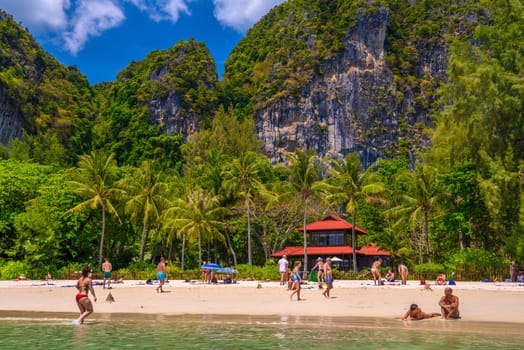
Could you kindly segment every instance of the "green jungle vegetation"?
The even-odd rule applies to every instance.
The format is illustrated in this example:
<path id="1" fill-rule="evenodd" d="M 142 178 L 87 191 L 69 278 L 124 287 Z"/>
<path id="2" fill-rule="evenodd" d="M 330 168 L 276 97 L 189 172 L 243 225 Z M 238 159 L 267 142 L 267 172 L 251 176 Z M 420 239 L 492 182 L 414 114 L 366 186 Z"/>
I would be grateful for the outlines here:
<path id="1" fill-rule="evenodd" d="M 524 265 L 524 120 L 524 4 L 522 0 L 462 1 L 379 1 L 393 10 L 388 39 L 388 59 L 399 85 L 419 92 L 429 85 L 427 97 L 420 100 L 432 111 L 431 146 L 419 155 L 422 160 L 413 170 L 403 152 L 363 169 L 355 153 L 343 159 L 320 159 L 311 149 L 294 151 L 285 165 L 272 165 L 260 151 L 251 114 L 256 106 L 284 94 L 294 94 L 313 74 L 320 74 L 321 62 L 340 50 L 345 30 L 354 23 L 356 10 L 374 11 L 376 7 L 356 1 L 293 1 L 282 4 L 258 22 L 232 53 L 222 81 L 217 81 L 215 65 L 204 45 L 191 40 L 177 44 L 171 50 L 152 52 L 145 60 L 131 63 L 114 82 L 91 86 L 75 67 L 64 67 L 42 50 L 27 32 L 3 13 L 0 23 L 0 86 L 3 94 L 25 118 L 26 130 L 23 140 L 12 140 L 11 148 L 1 147 L 0 151 L 0 279 L 12 279 L 23 273 L 32 279 L 44 278 L 46 271 L 61 275 L 89 263 L 97 266 L 106 255 L 124 276 L 140 276 L 139 271 L 153 271 L 160 254 L 168 258 L 170 274 L 197 271 L 203 260 L 238 267 L 243 277 L 277 278 L 271 254 L 287 245 L 303 245 L 303 235 L 296 228 L 334 212 L 368 231 L 370 235 L 358 238 L 358 246 L 373 242 L 392 252 L 393 263 L 402 260 L 419 273 L 452 272 L 465 278 L 502 278 L 511 259 Z M 149 101 L 163 97 L 176 90 L 186 115 L 196 115 L 201 131 L 185 144 L 180 135 L 167 135 L 164 125 L 149 122 Z M 426 41 L 436 45 L 448 39 L 450 55 L 446 79 L 424 81 L 414 75 L 413 56 L 418 52 L 414 44 Z M 442 36 L 441 28 L 460 30 L 464 35 Z M 360 278 L 365 272 L 339 273 L 338 277 Z"/>

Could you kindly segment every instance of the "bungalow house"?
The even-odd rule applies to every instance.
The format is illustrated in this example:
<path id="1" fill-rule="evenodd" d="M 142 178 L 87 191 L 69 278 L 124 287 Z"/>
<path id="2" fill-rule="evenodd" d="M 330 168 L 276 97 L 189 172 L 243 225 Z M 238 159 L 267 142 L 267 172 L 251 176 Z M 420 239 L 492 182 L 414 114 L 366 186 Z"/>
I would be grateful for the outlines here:
<path id="1" fill-rule="evenodd" d="M 351 233 L 353 225 L 340 217 L 333 214 L 325 217 L 319 221 L 306 225 L 308 266 L 305 270 L 310 271 L 318 258 L 336 257 L 342 259 L 335 265 L 341 270 L 348 270 L 352 269 L 352 257 L 353 249 L 351 246 Z M 357 266 L 359 270 L 370 266 L 377 257 L 381 257 L 386 264 L 388 262 L 390 253 L 373 244 L 371 243 L 365 246 L 356 248 L 357 260 Z M 304 260 L 304 246 L 290 246 L 272 254 L 273 258 L 281 258 L 284 254 L 289 258 L 291 267 L 294 259 Z M 355 230 L 357 235 L 368 235 L 365 230 L 355 225 Z M 303 227 L 297 229 L 303 232 Z"/>

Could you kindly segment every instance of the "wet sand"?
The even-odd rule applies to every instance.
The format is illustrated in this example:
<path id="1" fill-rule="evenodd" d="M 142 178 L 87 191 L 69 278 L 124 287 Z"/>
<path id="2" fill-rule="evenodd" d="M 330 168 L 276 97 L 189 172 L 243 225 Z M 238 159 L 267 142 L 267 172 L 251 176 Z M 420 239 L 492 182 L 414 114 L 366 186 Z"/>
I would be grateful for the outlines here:
<path id="1" fill-rule="evenodd" d="M 302 301 L 290 300 L 290 292 L 276 282 L 241 281 L 232 285 L 206 285 L 181 281 L 170 281 L 165 287 L 166 293 L 157 293 L 154 285 L 145 285 L 138 281 L 125 281 L 121 284 L 114 284 L 111 290 L 105 290 L 100 286 L 94 286 L 99 301 L 94 303 L 95 313 L 92 317 L 99 318 L 141 314 L 146 317 L 192 315 L 198 318 L 207 315 L 221 319 L 226 315 L 243 318 L 249 316 L 301 317 L 305 319 L 322 318 L 376 318 L 399 320 L 411 303 L 416 303 L 426 312 L 439 312 L 438 301 L 443 294 L 444 286 L 432 286 L 430 291 L 418 285 L 418 281 L 408 281 L 408 286 L 373 286 L 371 281 L 335 281 L 331 299 L 325 298 L 315 284 L 303 286 Z M 511 283 L 458 282 L 453 291 L 460 299 L 461 322 L 472 324 L 476 322 L 503 323 L 524 323 L 524 286 Z M 54 281 L 53 286 L 39 281 L 0 281 L 0 315 L 21 315 L 34 312 L 53 314 L 77 315 L 78 311 L 74 298 L 77 290 L 73 287 L 76 281 Z M 456 322 L 438 319 L 424 320 L 426 325 L 436 322 Z M 109 291 L 116 302 L 105 302 Z"/>

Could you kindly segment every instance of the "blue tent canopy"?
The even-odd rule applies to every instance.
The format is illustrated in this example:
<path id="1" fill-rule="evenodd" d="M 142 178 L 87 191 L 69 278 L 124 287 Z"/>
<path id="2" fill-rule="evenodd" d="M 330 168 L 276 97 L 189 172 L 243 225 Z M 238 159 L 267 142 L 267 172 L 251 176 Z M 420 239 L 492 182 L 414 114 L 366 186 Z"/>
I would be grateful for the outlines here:
<path id="1" fill-rule="evenodd" d="M 217 264 L 209 263 L 207 263 L 202 265 L 202 268 L 209 269 L 222 269 L 222 266 L 221 266 Z"/>

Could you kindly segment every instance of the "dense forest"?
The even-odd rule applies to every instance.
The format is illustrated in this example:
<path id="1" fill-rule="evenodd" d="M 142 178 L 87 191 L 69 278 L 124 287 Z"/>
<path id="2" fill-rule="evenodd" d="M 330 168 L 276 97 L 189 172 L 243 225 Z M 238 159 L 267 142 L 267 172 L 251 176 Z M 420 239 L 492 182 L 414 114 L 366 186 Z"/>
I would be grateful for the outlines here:
<path id="1" fill-rule="evenodd" d="M 402 260 L 419 272 L 445 270 L 451 272 L 466 265 L 476 269 L 524 263 L 524 1 L 418 1 L 386 0 L 373 3 L 368 1 L 311 1 L 307 26 L 295 24 L 291 15 L 286 27 L 274 26 L 292 10 L 302 9 L 305 1 L 288 1 L 269 12 L 238 45 L 227 62 L 224 78 L 219 82 L 213 60 L 205 46 L 191 39 L 177 44 L 167 51 L 151 52 L 145 60 L 132 63 L 121 72 L 115 82 L 91 86 L 75 67 L 64 67 L 42 50 L 27 32 L 4 13 L 0 22 L 0 97 L 24 118 L 24 133 L 0 147 L 0 279 L 11 279 L 22 273 L 38 279 L 48 271 L 63 272 L 67 266 L 98 265 L 103 257 L 110 257 L 116 269 L 140 269 L 164 255 L 174 270 L 196 269 L 204 260 L 230 265 L 271 266 L 271 254 L 288 245 L 302 246 L 304 237 L 296 228 L 334 212 L 370 232 L 358 240 L 358 247 L 372 241 L 391 252 L 394 264 Z M 261 151 L 252 114 L 256 107 L 282 94 L 293 95 L 311 75 L 321 74 L 321 63 L 340 50 L 346 30 L 354 24 L 356 11 L 374 11 L 377 4 L 390 8 L 392 16 L 386 59 L 393 68 L 396 84 L 419 92 L 417 103 L 430 112 L 431 120 L 420 128 L 429 145 L 418 149 L 416 167 L 401 145 L 415 141 L 406 136 L 392 155 L 364 168 L 357 152 L 338 157 L 321 157 L 305 145 L 288 154 L 286 164 L 272 164 Z M 434 34 L 445 26 L 462 35 L 449 35 L 448 67 L 443 79 L 416 80 L 411 60 L 417 51 L 410 43 L 440 44 Z M 174 100 L 183 134 L 159 115 L 151 121 L 157 106 Z M 275 46 L 256 45 L 273 40 Z M 322 20 L 336 17 L 340 23 Z"/>

